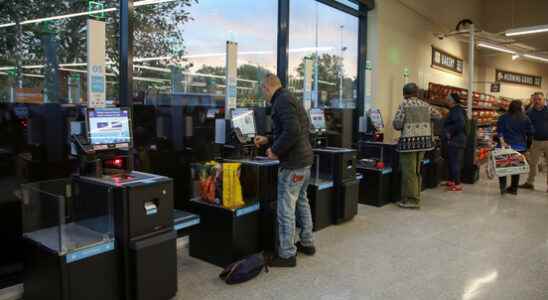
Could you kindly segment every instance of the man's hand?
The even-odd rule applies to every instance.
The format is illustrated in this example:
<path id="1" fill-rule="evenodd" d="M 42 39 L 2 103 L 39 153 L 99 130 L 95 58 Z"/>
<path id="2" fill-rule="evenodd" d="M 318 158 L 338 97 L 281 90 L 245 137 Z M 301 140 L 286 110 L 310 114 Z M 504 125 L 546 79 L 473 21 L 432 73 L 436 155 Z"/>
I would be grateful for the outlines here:
<path id="1" fill-rule="evenodd" d="M 271 148 L 268 148 L 266 152 L 268 158 L 272 160 L 278 160 L 278 156 L 273 153 Z"/>
<path id="2" fill-rule="evenodd" d="M 263 145 L 266 145 L 268 142 L 268 138 L 264 136 L 257 135 L 254 140 L 254 142 L 257 148 L 259 148 Z"/>

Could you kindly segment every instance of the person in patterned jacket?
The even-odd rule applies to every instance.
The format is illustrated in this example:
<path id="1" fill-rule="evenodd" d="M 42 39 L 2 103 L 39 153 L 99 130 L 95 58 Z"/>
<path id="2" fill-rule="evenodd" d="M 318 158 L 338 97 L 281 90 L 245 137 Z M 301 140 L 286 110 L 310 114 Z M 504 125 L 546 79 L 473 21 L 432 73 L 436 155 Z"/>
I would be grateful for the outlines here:
<path id="1" fill-rule="evenodd" d="M 420 209 L 422 177 L 421 179 L 421 164 L 424 158 L 425 152 L 434 149 L 432 126 L 432 119 L 441 117 L 439 113 L 435 110 L 427 103 L 417 98 L 418 88 L 415 83 L 409 83 L 404 86 L 403 90 L 404 100 L 400 105 L 394 118 L 393 125 L 394 129 L 401 132 L 401 136 L 399 140 L 398 149 L 400 153 L 400 165 L 402 180 L 402 199 L 397 203 L 401 208 Z"/>

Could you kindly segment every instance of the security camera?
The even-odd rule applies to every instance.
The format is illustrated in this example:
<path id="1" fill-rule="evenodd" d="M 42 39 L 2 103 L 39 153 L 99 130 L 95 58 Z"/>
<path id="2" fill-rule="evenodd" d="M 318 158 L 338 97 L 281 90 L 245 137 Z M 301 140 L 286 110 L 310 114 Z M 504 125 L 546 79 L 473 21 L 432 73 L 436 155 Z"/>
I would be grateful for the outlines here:
<path id="1" fill-rule="evenodd" d="M 443 33 L 434 33 L 433 35 L 439 39 L 439 40 L 443 40 L 445 38 L 445 34 Z"/>

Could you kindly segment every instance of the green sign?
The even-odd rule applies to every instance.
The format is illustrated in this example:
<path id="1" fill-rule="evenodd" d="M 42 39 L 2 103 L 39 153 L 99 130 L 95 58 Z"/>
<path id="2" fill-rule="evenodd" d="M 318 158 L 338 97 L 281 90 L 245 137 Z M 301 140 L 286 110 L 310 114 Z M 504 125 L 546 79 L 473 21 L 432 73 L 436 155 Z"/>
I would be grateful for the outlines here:
<path id="1" fill-rule="evenodd" d="M 88 1 L 88 12 L 90 16 L 94 18 L 99 20 L 107 18 L 106 17 L 106 15 L 104 11 L 105 7 L 104 3 L 95 1 Z"/>
<path id="2" fill-rule="evenodd" d="M 10 78 L 15 78 L 17 76 L 17 72 L 15 68 L 8 70 L 7 73 Z"/>
<path id="3" fill-rule="evenodd" d="M 369 60 L 367 60 L 366 63 L 366 70 L 372 70 L 373 66 L 372 68 L 372 62 Z"/>
<path id="4" fill-rule="evenodd" d="M 52 34 L 56 33 L 56 29 L 53 27 L 56 25 L 54 21 L 50 20 L 49 20 L 41 23 L 41 28 L 43 33 L 48 34 Z"/>

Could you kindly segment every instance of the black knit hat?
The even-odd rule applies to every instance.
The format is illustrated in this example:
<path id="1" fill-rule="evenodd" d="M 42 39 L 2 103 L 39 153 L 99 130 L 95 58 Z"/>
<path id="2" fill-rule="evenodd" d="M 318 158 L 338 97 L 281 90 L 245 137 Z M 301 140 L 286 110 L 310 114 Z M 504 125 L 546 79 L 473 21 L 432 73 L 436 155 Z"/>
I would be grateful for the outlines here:
<path id="1" fill-rule="evenodd" d="M 449 94 L 448 98 L 454 101 L 458 104 L 462 104 L 460 96 L 458 93 L 453 93 Z"/>
<path id="2" fill-rule="evenodd" d="M 407 83 L 403 88 L 403 92 L 404 96 L 416 96 L 418 92 L 418 86 L 414 83 Z"/>

